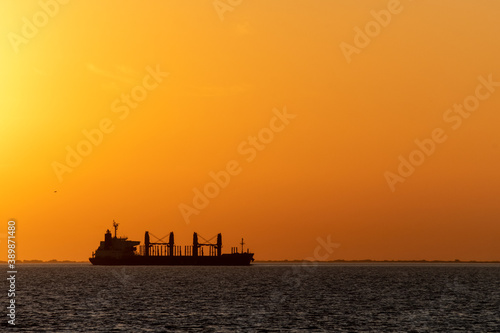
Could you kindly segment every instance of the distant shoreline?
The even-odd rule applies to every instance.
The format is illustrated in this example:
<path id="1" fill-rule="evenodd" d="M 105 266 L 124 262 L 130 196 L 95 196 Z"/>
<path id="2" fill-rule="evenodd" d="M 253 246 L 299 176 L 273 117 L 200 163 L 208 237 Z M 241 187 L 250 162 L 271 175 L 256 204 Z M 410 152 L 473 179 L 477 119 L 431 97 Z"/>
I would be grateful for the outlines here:
<path id="1" fill-rule="evenodd" d="M 28 263 L 33 264 L 31 263 L 42 264 L 51 264 L 56 263 L 60 264 L 77 263 L 91 263 L 88 261 L 81 261 L 61 260 L 57 260 L 53 259 L 55 260 L 44 261 L 40 260 L 16 260 L 16 264 L 24 264 Z M 7 263 L 7 261 L 0 260 L 0 263 Z"/>
<path id="2" fill-rule="evenodd" d="M 450 263 L 448 264 L 455 263 L 453 264 L 462 263 L 466 264 L 469 263 L 500 263 L 500 261 L 485 261 L 475 260 L 467 261 L 455 260 L 451 261 L 441 260 L 374 260 L 366 259 L 364 260 L 342 260 L 320 261 L 294 260 L 255 260 L 254 263 L 322 263 Z M 90 261 L 85 261 L 57 260 L 53 259 L 48 261 L 38 260 L 17 260 L 15 264 L 81 264 L 86 263 L 90 264 Z M 0 261 L 0 263 L 7 263 L 7 261 Z"/>
<path id="3" fill-rule="evenodd" d="M 367 259 L 363 260 L 342 260 L 320 261 L 296 260 L 257 260 L 253 263 L 304 263 L 302 262 L 309 263 L 500 263 L 500 261 L 487 261 L 473 260 L 469 261 L 455 260 L 374 260 Z"/>

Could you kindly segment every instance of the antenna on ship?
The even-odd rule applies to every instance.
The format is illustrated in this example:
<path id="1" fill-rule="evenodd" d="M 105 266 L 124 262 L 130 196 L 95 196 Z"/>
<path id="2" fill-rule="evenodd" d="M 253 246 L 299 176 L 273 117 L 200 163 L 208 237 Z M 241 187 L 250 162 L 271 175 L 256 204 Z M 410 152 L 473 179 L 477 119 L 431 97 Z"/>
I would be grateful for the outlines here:
<path id="1" fill-rule="evenodd" d="M 113 225 L 115 233 L 114 239 L 115 238 L 117 238 L 117 229 L 119 224 L 114 221 L 116 220 L 113 220 Z"/>
<path id="2" fill-rule="evenodd" d="M 243 245 L 245 244 L 243 239 L 242 237 L 241 243 L 240 243 L 242 248 L 241 251 L 242 254 L 243 252 Z"/>

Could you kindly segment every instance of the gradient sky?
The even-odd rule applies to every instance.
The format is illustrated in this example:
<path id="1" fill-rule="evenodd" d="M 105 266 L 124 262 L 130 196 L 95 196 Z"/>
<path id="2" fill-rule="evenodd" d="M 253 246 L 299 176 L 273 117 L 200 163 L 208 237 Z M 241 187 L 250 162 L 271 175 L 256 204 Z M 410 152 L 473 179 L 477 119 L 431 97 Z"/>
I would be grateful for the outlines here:
<path id="1" fill-rule="evenodd" d="M 481 76 L 500 83 L 500 1 L 401 1 L 389 23 L 372 33 L 369 44 L 351 55 L 349 63 L 340 46 L 344 43 L 355 46 L 356 26 L 363 30 L 374 18 L 372 14 L 393 6 L 390 1 L 264 0 L 244 1 L 219 14 L 212 0 L 186 1 L 70 1 L 65 5 L 46 0 L 53 17 L 43 14 L 40 2 L 7 0 L 0 2 L 0 214 L 0 241 L 4 243 L 9 218 L 17 221 L 18 259 L 86 260 L 96 248 L 114 219 L 120 223 L 119 234 L 142 241 L 145 229 L 161 237 L 174 230 L 178 244 L 189 244 L 194 230 L 207 239 L 222 231 L 225 253 L 243 237 L 257 259 L 300 259 L 312 256 L 320 238 L 341 244 L 327 259 L 357 259 L 500 260 L 500 85 L 455 129 L 443 118 L 448 109 L 474 95 Z M 208 173 L 221 171 L 234 159 L 242 170 L 187 224 L 180 211 L 179 204 L 193 205 L 194 187 L 202 190 L 212 180 Z M 417 147 L 415 141 L 428 139 L 435 128 L 441 128 L 447 137 L 404 182 L 395 184 L 393 192 L 384 175 L 387 171 L 397 174 L 400 154 L 406 159 Z M 52 163 L 65 164 L 68 146 L 74 149 L 86 138 L 82 131 L 96 129 L 107 118 L 114 127 L 70 173 L 64 173 L 60 182 Z M 249 163 L 237 148 L 268 126 L 275 113 L 285 109 L 295 116 Z M 150 67 L 170 74 L 126 115 L 112 107 L 124 106 L 120 98 L 142 84 Z M 35 32 L 24 26 L 36 16 L 39 26 Z M 24 33 L 30 36 L 16 45 Z"/>

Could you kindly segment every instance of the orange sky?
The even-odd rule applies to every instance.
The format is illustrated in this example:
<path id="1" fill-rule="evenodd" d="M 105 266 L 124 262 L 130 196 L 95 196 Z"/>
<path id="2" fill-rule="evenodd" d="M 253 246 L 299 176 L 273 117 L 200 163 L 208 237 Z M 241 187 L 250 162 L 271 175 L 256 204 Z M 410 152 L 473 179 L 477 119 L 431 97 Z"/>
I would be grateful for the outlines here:
<path id="1" fill-rule="evenodd" d="M 119 234 L 142 241 L 145 229 L 160 237 L 174 230 L 178 244 L 189 244 L 194 230 L 207 239 L 222 231 L 226 252 L 243 237 L 257 259 L 300 259 L 312 256 L 320 238 L 341 244 L 327 259 L 377 259 L 500 260 L 500 86 L 494 84 L 500 81 L 500 2 L 490 1 L 332 1 L 262 0 L 244 1 L 214 0 L 134 1 L 4 1 L 0 2 L 0 128 L 1 221 L 0 240 L 4 244 L 8 219 L 17 220 L 18 259 L 86 260 L 96 248 L 114 219 L 120 223 Z M 447 136 L 403 182 L 387 183 L 386 172 L 398 175 L 399 155 L 406 159 L 418 148 L 414 140 L 428 140 L 436 128 Z M 183 218 L 180 207 L 193 206 L 194 189 L 203 190 L 212 179 L 209 173 L 223 171 L 231 160 L 239 169 L 198 214 Z M 453 106 L 477 101 L 474 110 L 457 120 Z M 69 166 L 66 160 L 68 147 L 88 154 Z M 85 130 L 95 134 L 96 145 L 86 143 Z M 292 120 L 273 120 L 286 109 Z M 257 142 L 252 149 L 251 137 L 260 137 L 268 143 Z M 127 103 L 122 99 L 133 93 L 138 98 Z M 489 76 L 493 84 L 483 85 Z"/>

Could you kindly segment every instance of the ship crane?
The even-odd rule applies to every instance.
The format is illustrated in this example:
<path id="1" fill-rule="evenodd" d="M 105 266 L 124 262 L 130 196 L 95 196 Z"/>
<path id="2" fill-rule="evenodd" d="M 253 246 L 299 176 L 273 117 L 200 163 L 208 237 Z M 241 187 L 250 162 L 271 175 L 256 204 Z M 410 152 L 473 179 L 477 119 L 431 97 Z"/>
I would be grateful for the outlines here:
<path id="1" fill-rule="evenodd" d="M 197 243 L 199 247 L 200 246 L 208 246 L 210 247 L 209 254 L 210 256 L 215 255 L 220 255 L 221 250 L 222 246 L 221 234 L 217 234 L 219 235 L 214 236 L 208 240 L 201 236 L 202 235 L 197 235 L 207 243 Z M 217 243 L 213 243 L 210 241 L 217 237 Z M 202 254 L 203 256 L 203 251 Z"/>
<path id="2" fill-rule="evenodd" d="M 167 235 L 163 236 L 165 237 L 159 238 L 151 233 L 149 233 L 149 235 L 155 238 L 156 238 L 157 241 L 153 243 L 154 242 L 150 242 L 150 244 L 169 244 L 166 242 L 161 242 L 168 236 L 170 235 Z"/>
<path id="3" fill-rule="evenodd" d="M 146 255 L 149 255 L 150 249 L 154 249 L 155 255 L 161 254 L 159 255 L 167 255 L 172 256 L 176 254 L 176 253 L 180 253 L 179 247 L 176 247 L 174 243 L 174 238 L 173 231 L 161 238 L 159 238 L 146 230 L 145 239 L 145 251 Z M 150 242 L 150 238 L 149 235 L 155 238 L 157 242 Z M 168 236 L 170 237 L 167 243 L 164 239 Z M 160 246 L 160 248 L 153 247 L 155 246 Z M 166 246 L 165 250 L 162 246 Z"/>

